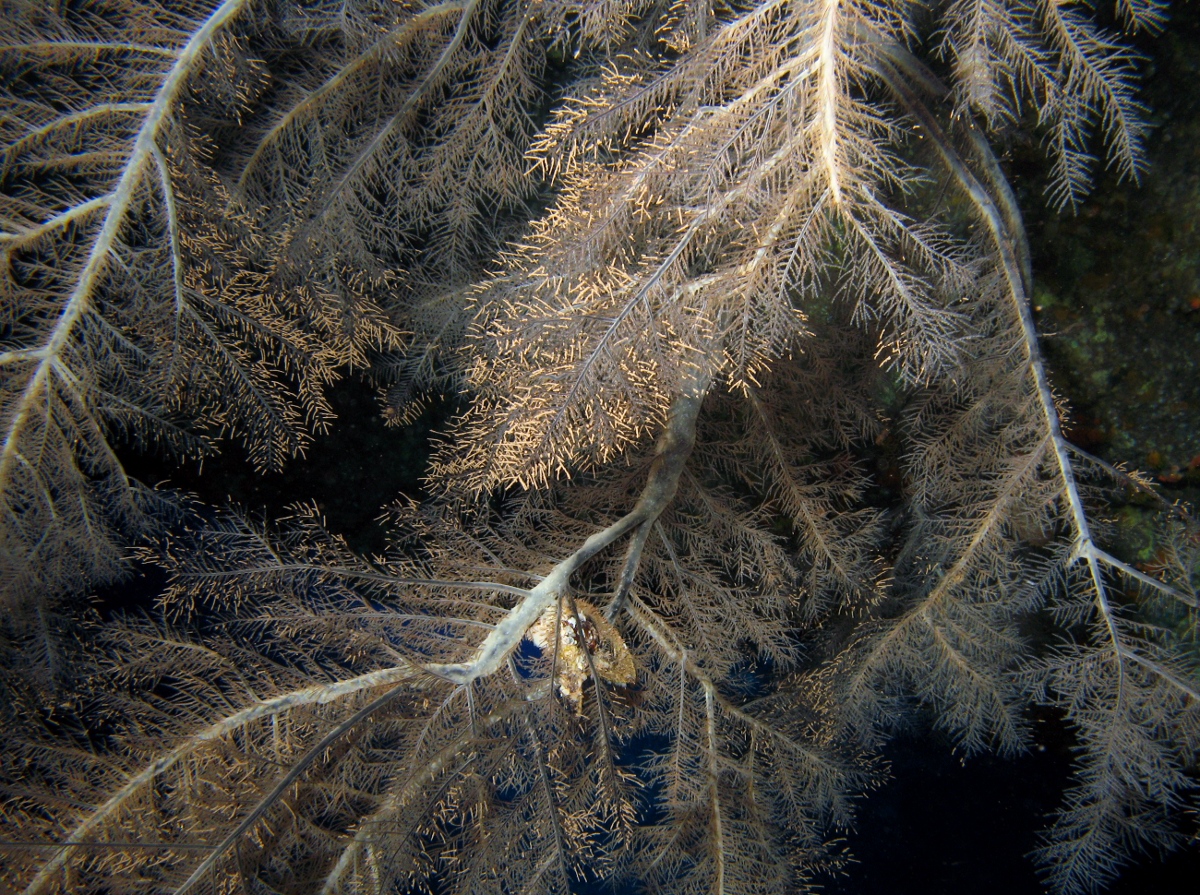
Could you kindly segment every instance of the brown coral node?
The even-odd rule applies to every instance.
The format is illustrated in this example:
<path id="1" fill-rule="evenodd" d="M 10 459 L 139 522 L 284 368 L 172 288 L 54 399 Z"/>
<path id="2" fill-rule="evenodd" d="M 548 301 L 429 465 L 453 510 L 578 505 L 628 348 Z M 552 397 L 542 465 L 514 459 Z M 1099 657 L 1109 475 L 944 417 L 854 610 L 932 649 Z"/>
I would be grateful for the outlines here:
<path id="1" fill-rule="evenodd" d="M 583 684 L 593 674 L 612 684 L 627 686 L 636 682 L 636 669 L 632 655 L 620 634 L 597 607 L 581 599 L 561 601 L 549 606 L 527 632 L 528 639 L 544 652 L 557 648 L 556 679 L 560 693 L 574 706 L 577 712 L 582 712 Z"/>

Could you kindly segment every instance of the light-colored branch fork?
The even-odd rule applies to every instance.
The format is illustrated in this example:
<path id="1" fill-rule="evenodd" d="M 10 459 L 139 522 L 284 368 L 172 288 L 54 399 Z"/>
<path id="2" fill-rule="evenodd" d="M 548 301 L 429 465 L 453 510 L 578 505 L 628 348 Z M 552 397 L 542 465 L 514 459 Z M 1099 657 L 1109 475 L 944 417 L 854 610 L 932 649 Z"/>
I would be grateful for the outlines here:
<path id="1" fill-rule="evenodd" d="M 317 743 L 303 753 L 265 796 L 258 800 L 173 893 L 183 895 L 194 888 L 289 789 L 304 772 L 341 737 L 403 693 L 431 686 L 441 679 L 462 688 L 503 668 L 533 623 L 566 592 L 572 575 L 593 557 L 631 533 L 648 530 L 671 503 L 694 443 L 696 420 L 708 386 L 708 375 L 697 374 L 688 390 L 673 402 L 641 495 L 629 513 L 587 538 L 579 548 L 555 565 L 535 586 L 527 590 L 497 584 L 494 589 L 524 594 L 476 648 L 470 661 L 454 663 L 405 664 L 332 683 L 289 692 L 240 710 L 191 735 L 126 780 L 112 796 L 65 836 L 57 851 L 25 888 L 25 895 L 52 891 L 56 877 L 65 870 L 73 853 L 103 842 L 105 824 L 119 817 L 124 806 L 166 772 L 207 746 L 251 725 L 303 707 L 343 701 L 374 691 L 380 694 L 330 728 Z M 455 582 L 428 581 L 423 584 L 453 586 Z M 506 713 L 500 708 L 493 714 L 498 721 Z M 469 745 L 469 738 L 459 738 L 462 749 Z"/>
<path id="2" fill-rule="evenodd" d="M 557 564 L 494 628 L 480 645 L 471 661 L 464 663 L 426 665 L 426 670 L 461 686 L 498 671 L 523 637 L 525 632 L 566 590 L 572 575 L 589 560 L 631 532 L 635 532 L 633 546 L 645 540 L 639 532 L 647 530 L 671 503 L 677 491 L 679 480 L 694 445 L 696 420 L 708 386 L 708 376 L 700 374 L 673 403 L 644 487 L 637 502 L 631 511 L 604 529 L 588 537 L 577 550 Z M 631 558 L 640 557 L 640 547 L 631 546 L 625 562 L 628 568 Z M 621 577 L 632 579 L 634 569 L 626 568 Z"/>
<path id="3" fill-rule="evenodd" d="M 1072 455 L 1080 452 L 1066 440 L 1050 383 L 1029 298 L 1032 285 L 1029 248 L 1016 200 L 987 141 L 969 116 L 955 116 L 972 159 L 968 163 L 929 106 L 929 101 L 939 104 L 949 102 L 951 92 L 923 63 L 902 46 L 875 38 L 880 50 L 874 70 L 905 110 L 916 120 L 950 176 L 957 182 L 989 231 L 1004 279 L 1007 293 L 1020 326 L 1029 374 L 1032 378 L 1061 485 L 1073 541 L 1069 565 L 1083 565 L 1097 611 L 1108 636 L 1109 644 L 1123 679 L 1126 661 L 1139 664 L 1191 699 L 1197 699 L 1196 688 L 1140 654 L 1120 629 L 1118 614 L 1105 573 L 1125 578 L 1195 609 L 1195 601 L 1163 581 L 1140 572 L 1098 547 L 1079 487 Z"/>

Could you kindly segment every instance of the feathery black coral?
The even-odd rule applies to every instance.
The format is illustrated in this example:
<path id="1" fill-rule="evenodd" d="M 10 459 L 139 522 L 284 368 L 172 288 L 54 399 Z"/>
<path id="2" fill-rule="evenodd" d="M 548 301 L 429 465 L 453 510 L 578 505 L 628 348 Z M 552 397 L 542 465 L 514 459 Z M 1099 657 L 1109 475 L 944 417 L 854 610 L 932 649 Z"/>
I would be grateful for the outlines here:
<path id="1" fill-rule="evenodd" d="M 714 895 L 808 891 L 845 859 L 830 840 L 853 822 L 855 797 L 880 781 L 879 747 L 918 703 L 967 751 L 1023 749 L 1031 704 L 1051 703 L 1079 733 L 1079 772 L 1037 855 L 1055 892 L 1094 891 L 1137 849 L 1170 847 L 1187 834 L 1200 726 L 1196 524 L 1181 508 L 1161 507 L 1161 562 L 1137 569 L 1106 550 L 1102 510 L 1116 491 L 1150 489 L 1066 442 L 1028 301 L 1031 275 L 1019 212 L 982 131 L 1035 121 L 1052 158 L 1052 202 L 1071 204 L 1087 186 L 1097 140 L 1119 172 L 1137 175 L 1144 132 L 1132 86 L 1135 58 L 1082 7 L 1054 0 L 911 5 L 883 0 L 620 0 L 297 0 L 9 2 L 0 54 L 2 325 L 0 400 L 0 644 L 0 886 L 34 893 L 563 893 L 585 885 Z M 305 503 L 269 524 L 170 498 L 130 478 L 122 458 L 162 443 L 181 457 L 212 453 L 233 434 L 260 468 L 281 464 L 332 422 L 322 389 L 348 366 L 368 373 L 399 424 L 440 394 L 463 408 L 433 451 L 424 502 L 401 500 L 388 509 L 389 549 L 360 557 Z M 170 574 L 153 613 L 85 612 L 75 595 L 117 575 L 130 555 Z M 1162 9 L 1134 0 L 1116 10 L 1127 27 L 1158 27 Z M 891 496 L 867 472 L 883 451 L 898 471 Z"/>
<path id="2" fill-rule="evenodd" d="M 230 1 L 215 8 L 116 4 L 59 10 L 44 4 L 6 4 L 6 46 L 0 48 L 4 76 L 3 239 L 5 325 L 0 500 L 3 516 L 0 576 L 6 609 L 110 576 L 130 530 L 145 524 L 139 488 L 128 479 L 112 441 L 164 443 L 184 455 L 206 453 L 215 435 L 239 434 L 256 466 L 276 466 L 302 449 L 312 428 L 322 428 L 331 416 L 320 391 L 339 365 L 363 359 L 372 346 L 393 342 L 394 329 L 362 294 L 350 314 L 315 287 L 289 288 L 281 282 L 270 234 L 259 229 L 254 215 L 230 210 L 230 195 L 209 164 L 210 146 L 183 111 L 233 118 L 258 88 L 254 65 L 244 64 L 232 29 L 247 4 Z"/>

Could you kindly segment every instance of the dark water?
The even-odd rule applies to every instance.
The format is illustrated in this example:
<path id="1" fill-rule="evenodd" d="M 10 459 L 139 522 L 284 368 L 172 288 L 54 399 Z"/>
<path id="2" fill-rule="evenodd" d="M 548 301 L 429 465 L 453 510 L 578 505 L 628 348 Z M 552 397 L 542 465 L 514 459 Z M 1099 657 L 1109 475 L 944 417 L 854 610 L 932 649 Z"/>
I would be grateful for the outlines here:
<path id="1" fill-rule="evenodd" d="M 1037 845 L 1037 833 L 1059 802 L 1070 773 L 1069 734 L 1051 717 L 1033 725 L 1040 744 L 1028 753 L 1009 760 L 986 754 L 960 760 L 936 734 L 901 736 L 885 750 L 893 771 L 893 781 L 864 800 L 856 828 L 847 840 L 855 859 L 842 878 L 829 881 L 824 890 L 833 895 L 1040 895 L 1045 891 L 1027 854 Z M 1118 881 L 1104 890 L 1111 895 L 1194 895 L 1200 885 L 1200 850 L 1192 847 L 1166 857 L 1146 856 L 1127 867 Z"/>

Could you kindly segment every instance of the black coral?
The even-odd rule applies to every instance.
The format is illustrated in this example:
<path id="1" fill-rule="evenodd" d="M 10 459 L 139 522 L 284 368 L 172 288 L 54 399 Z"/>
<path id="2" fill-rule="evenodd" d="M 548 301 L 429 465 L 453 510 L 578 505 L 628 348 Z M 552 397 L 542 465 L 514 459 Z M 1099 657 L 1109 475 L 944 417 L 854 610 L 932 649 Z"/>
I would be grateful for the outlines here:
<path id="1" fill-rule="evenodd" d="M 352 311 L 316 286 L 292 288 L 279 277 L 270 240 L 254 216 L 231 210 L 229 193 L 211 171 L 206 143 L 180 109 L 233 118 L 259 87 L 254 65 L 245 65 L 230 29 L 245 4 L 229 2 L 210 10 L 163 10 L 134 3 L 73 12 L 38 6 L 9 6 L 1 62 L 5 74 L 3 182 L 4 265 L 3 444 L 0 465 L 4 550 L 0 577 L 8 606 L 108 577 L 142 511 L 137 490 L 128 479 L 112 442 L 163 443 L 182 454 L 205 454 L 215 436 L 237 434 L 258 466 L 275 466 L 304 447 L 311 429 L 323 427 L 330 417 L 321 390 L 337 368 L 394 339 L 394 330 L 361 292 Z"/>
<path id="2" fill-rule="evenodd" d="M 586 881 L 695 893 L 793 891 L 840 861 L 828 833 L 852 822 L 852 797 L 877 781 L 876 749 L 917 700 L 967 749 L 1023 747 L 1028 703 L 1053 701 L 1082 732 L 1081 774 L 1042 850 L 1053 885 L 1070 893 L 1104 882 L 1133 845 L 1171 843 L 1197 741 L 1195 529 L 1183 513 L 1162 511 L 1172 553 L 1147 573 L 1105 552 L 1097 514 L 1112 483 L 1140 487 L 1065 441 L 1028 306 L 1028 254 L 1013 198 L 971 116 L 998 125 L 1031 111 L 1049 136 L 1060 202 L 1086 185 L 1085 140 L 1097 125 L 1115 165 L 1132 175 L 1141 163 L 1129 53 L 1064 4 L 950 4 L 918 18 L 906 5 L 819 0 L 738 3 L 269 3 L 229 0 L 212 8 L 114 2 L 81 9 L 14 7 L 5 92 L 4 220 L 3 553 L 15 619 L 5 631 L 4 881 L 23 891 L 564 892 Z M 65 588 L 100 579 L 120 557 L 145 496 L 123 474 L 121 446 L 163 439 L 183 452 L 211 450 L 218 434 L 238 433 L 260 466 L 279 462 L 328 421 L 320 388 L 345 364 L 371 369 L 398 423 L 413 418 L 425 393 L 449 391 L 466 406 L 430 463 L 430 500 L 391 509 L 392 547 L 380 557 L 358 557 L 305 506 L 273 526 L 198 508 L 167 533 L 141 537 L 138 557 L 164 566 L 172 579 L 151 617 L 95 617 L 87 646 L 61 641 L 78 671 L 58 700 L 25 670 L 29 622 Z M 1040 612 L 1057 623 L 1063 646 L 1029 643 L 1022 622 Z M 884 451 L 894 454 L 895 491 L 882 495 L 866 472 Z M 927 67 L 922 40 L 948 65 L 949 86 Z M 1153 24 L 1158 8 L 1134 3 L 1122 15 Z"/>

